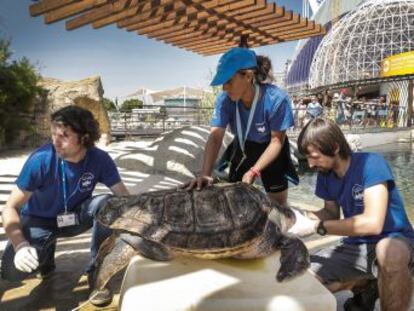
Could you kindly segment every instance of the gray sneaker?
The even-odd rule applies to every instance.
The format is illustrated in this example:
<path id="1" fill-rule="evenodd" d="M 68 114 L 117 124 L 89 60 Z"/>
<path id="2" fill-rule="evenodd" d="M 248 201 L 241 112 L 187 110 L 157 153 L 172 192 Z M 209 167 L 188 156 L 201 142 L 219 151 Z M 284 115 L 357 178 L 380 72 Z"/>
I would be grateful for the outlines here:
<path id="1" fill-rule="evenodd" d="M 104 306 L 109 305 L 112 301 L 113 296 L 110 290 L 106 288 L 105 288 L 101 290 L 93 290 L 89 296 L 89 300 L 93 305 L 101 307 Z"/>

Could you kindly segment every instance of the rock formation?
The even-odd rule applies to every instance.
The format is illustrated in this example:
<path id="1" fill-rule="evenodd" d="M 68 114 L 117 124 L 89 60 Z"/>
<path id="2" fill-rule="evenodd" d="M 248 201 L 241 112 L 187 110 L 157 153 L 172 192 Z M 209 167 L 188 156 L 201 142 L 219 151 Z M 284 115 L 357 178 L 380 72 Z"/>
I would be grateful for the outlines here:
<path id="1" fill-rule="evenodd" d="M 90 110 L 98 121 L 100 125 L 102 143 L 110 143 L 110 124 L 107 113 L 102 104 L 104 90 L 99 76 L 94 76 L 78 81 L 63 81 L 51 78 L 44 78 L 39 82 L 40 86 L 46 90 L 47 95 L 43 98 L 39 99 L 40 103 L 36 106 L 41 106 L 46 107 L 42 113 L 36 113 L 35 118 L 36 128 L 41 137 L 48 138 L 50 135 L 50 114 L 63 107 L 74 104 Z"/>

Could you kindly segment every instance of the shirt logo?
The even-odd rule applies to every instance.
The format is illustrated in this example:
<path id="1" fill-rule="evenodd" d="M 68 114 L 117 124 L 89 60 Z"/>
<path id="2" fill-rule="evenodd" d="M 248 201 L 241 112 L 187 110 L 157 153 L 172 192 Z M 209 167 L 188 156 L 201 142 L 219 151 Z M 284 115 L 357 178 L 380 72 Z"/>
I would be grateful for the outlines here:
<path id="1" fill-rule="evenodd" d="M 259 133 L 264 133 L 266 131 L 266 127 L 264 123 L 265 122 L 259 122 L 261 123 L 256 123 L 256 128 Z"/>
<path id="2" fill-rule="evenodd" d="M 364 190 L 362 186 L 357 184 L 355 184 L 352 188 L 352 196 L 355 202 L 361 204 L 362 204 L 363 200 L 363 192 Z"/>
<path id="3" fill-rule="evenodd" d="M 94 179 L 94 175 L 91 173 L 89 172 L 87 172 L 83 174 L 79 180 L 79 191 L 82 192 L 92 191 L 94 183 L 93 184 Z"/>

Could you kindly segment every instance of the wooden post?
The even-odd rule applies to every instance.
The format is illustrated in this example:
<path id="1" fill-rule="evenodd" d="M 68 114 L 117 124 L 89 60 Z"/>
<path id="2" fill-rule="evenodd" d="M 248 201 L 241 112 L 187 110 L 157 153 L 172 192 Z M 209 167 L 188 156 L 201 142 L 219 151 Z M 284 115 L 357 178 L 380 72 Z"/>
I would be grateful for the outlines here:
<path id="1" fill-rule="evenodd" d="M 413 81 L 411 78 L 408 82 L 408 94 L 407 113 L 407 127 L 411 127 L 412 126 L 413 110 Z"/>
<path id="2" fill-rule="evenodd" d="M 248 35 L 242 35 L 241 34 L 239 47 L 246 48 L 248 48 Z"/>

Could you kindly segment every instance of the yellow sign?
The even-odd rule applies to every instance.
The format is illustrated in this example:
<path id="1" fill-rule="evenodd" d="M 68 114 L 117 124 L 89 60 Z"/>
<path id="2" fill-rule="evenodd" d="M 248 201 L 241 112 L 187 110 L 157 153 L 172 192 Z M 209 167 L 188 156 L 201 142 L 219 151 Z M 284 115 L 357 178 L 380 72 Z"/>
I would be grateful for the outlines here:
<path id="1" fill-rule="evenodd" d="M 411 52 L 407 52 L 390 56 L 386 58 L 381 61 L 381 68 L 380 77 L 386 77 L 402 75 L 410 74 L 414 74 L 414 51 L 409 51 Z"/>

